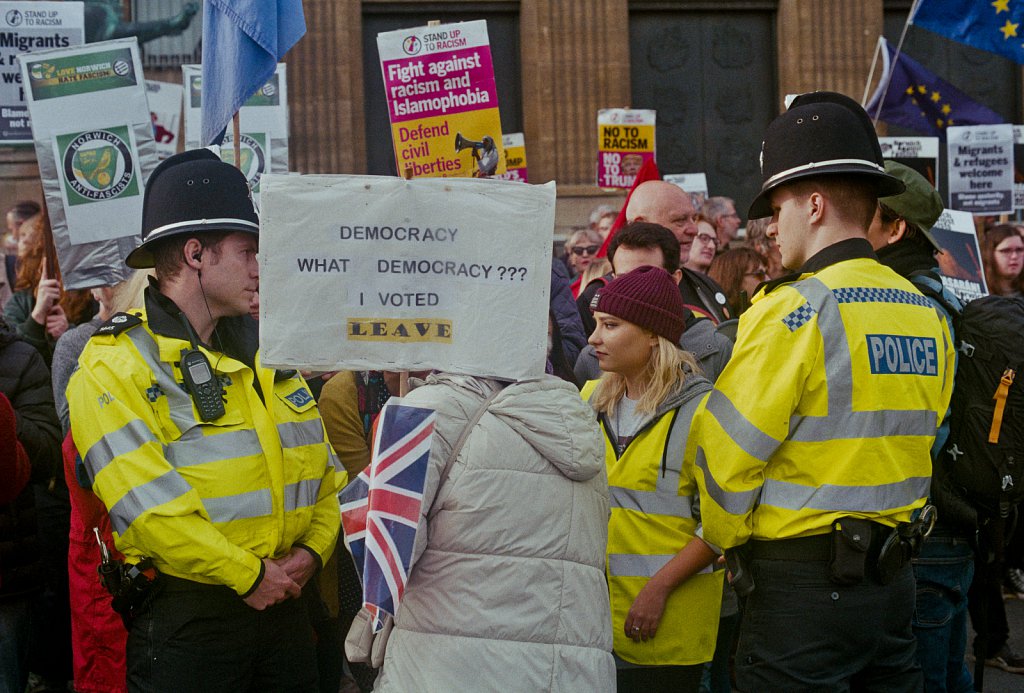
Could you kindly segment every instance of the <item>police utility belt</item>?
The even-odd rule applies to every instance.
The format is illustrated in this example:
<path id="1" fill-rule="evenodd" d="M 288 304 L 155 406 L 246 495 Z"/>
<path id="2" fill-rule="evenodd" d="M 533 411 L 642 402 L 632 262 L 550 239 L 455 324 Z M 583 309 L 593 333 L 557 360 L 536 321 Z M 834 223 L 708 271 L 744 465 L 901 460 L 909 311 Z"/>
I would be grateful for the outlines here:
<path id="1" fill-rule="evenodd" d="M 805 537 L 769 541 L 753 540 L 742 547 L 727 552 L 727 561 L 733 574 L 733 586 L 741 597 L 750 594 L 756 588 L 749 567 L 750 560 L 774 560 L 827 563 L 831 583 L 847 586 L 859 584 L 868 579 L 888 585 L 912 558 L 918 555 L 921 545 L 934 526 L 936 515 L 934 506 L 926 506 L 916 519 L 893 528 L 869 520 L 849 517 L 835 520 L 829 533 Z"/>

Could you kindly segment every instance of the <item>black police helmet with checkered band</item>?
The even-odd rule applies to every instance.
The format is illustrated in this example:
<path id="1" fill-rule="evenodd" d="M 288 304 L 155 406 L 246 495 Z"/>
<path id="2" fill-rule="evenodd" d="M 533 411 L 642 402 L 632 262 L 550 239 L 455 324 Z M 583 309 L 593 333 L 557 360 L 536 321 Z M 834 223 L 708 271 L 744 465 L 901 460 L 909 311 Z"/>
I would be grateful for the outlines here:
<path id="1" fill-rule="evenodd" d="M 897 178 L 886 173 L 876 133 L 866 112 L 856 101 L 844 95 L 832 92 L 814 92 L 798 96 L 787 111 L 778 116 L 768 127 L 762 144 L 761 168 L 764 181 L 761 191 L 751 204 L 748 215 L 750 219 L 772 216 L 769 198 L 770 192 L 778 186 L 803 178 L 831 174 L 848 174 L 866 177 L 875 182 L 878 196 L 887 196 L 902 193 L 905 185 Z"/>
<path id="2" fill-rule="evenodd" d="M 259 221 L 245 176 L 235 167 L 221 161 L 218 156 L 206 149 L 196 149 L 172 156 L 157 166 L 146 184 L 143 207 L 142 244 L 129 254 L 125 261 L 128 266 L 139 269 L 154 267 L 153 246 L 164 239 L 178 235 L 228 231 L 246 232 L 258 235 Z"/>

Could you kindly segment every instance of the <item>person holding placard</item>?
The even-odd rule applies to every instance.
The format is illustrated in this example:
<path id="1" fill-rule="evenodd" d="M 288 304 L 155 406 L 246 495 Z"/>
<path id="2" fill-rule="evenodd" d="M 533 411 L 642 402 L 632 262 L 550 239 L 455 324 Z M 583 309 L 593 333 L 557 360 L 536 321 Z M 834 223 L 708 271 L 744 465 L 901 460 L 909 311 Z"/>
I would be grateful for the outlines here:
<path id="1" fill-rule="evenodd" d="M 244 175 L 206 150 L 194 150 L 168 158 L 154 170 L 147 184 L 143 212 L 143 243 L 125 259 L 129 268 L 155 268 L 156 278 L 145 293 L 144 309 L 116 315 L 99 328 L 84 349 L 67 388 L 72 435 L 83 460 L 81 475 L 108 509 L 116 543 L 127 563 L 110 567 L 125 577 L 113 582 L 114 605 L 128 622 L 127 669 L 128 691 L 222 690 L 227 691 L 316 690 L 317 672 L 313 632 L 301 591 L 334 550 L 340 522 L 335 476 L 346 479 L 326 441 L 323 423 L 305 381 L 295 372 L 263 368 L 249 309 L 260 278 L 257 259 L 259 223 Z"/>
<path id="2" fill-rule="evenodd" d="M 622 275 L 599 291 L 594 312 L 598 325 L 590 339 L 605 375 L 587 384 L 582 393 L 597 413 L 605 435 L 605 454 L 612 509 L 609 527 L 607 570 L 619 692 L 698 691 L 704 664 L 713 659 L 722 595 L 722 572 L 710 571 L 716 552 L 700 538 L 700 516 L 694 511 L 697 490 L 692 465 L 684 465 L 683 454 L 693 412 L 712 385 L 701 375 L 694 357 L 677 346 L 684 329 L 682 298 L 672 277 L 661 268 L 646 265 Z"/>

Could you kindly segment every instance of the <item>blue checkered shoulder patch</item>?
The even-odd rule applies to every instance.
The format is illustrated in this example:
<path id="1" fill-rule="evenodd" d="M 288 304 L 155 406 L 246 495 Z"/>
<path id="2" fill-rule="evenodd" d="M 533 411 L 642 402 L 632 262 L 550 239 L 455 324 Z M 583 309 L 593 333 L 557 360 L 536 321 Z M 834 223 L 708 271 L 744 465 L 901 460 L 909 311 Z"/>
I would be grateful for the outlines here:
<path id="1" fill-rule="evenodd" d="M 912 292 L 898 289 L 884 288 L 854 287 L 846 287 L 832 290 L 838 303 L 897 303 L 928 307 L 933 305 L 922 295 Z"/>
<path id="2" fill-rule="evenodd" d="M 784 317 L 782 321 L 788 328 L 791 332 L 795 331 L 804 325 L 814 316 L 816 311 L 810 304 L 805 302 L 805 303 Z"/>

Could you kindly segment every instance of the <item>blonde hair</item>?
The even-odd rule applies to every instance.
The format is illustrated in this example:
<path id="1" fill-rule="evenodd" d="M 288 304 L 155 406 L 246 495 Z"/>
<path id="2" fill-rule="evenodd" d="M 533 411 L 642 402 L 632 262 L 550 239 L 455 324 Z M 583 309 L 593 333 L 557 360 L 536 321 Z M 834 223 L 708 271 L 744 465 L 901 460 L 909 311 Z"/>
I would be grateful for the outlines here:
<path id="1" fill-rule="evenodd" d="M 579 285 L 581 292 L 591 282 L 607 274 L 613 270 L 611 264 L 605 256 L 604 258 L 595 259 L 582 273 Z"/>
<path id="2" fill-rule="evenodd" d="M 129 278 L 112 286 L 108 307 L 111 313 L 127 312 L 131 309 L 143 306 L 144 302 L 144 291 L 148 284 L 149 277 L 154 275 L 152 270 L 134 271 Z"/>
<path id="3" fill-rule="evenodd" d="M 636 412 L 643 414 L 653 415 L 661 404 L 675 391 L 681 387 L 691 375 L 701 375 L 700 367 L 693 355 L 659 334 L 657 346 L 653 349 L 643 375 L 647 386 L 636 404 Z M 607 372 L 602 375 L 590 401 L 595 411 L 613 416 L 617 406 L 626 393 L 626 382 L 623 376 L 616 373 Z"/>

